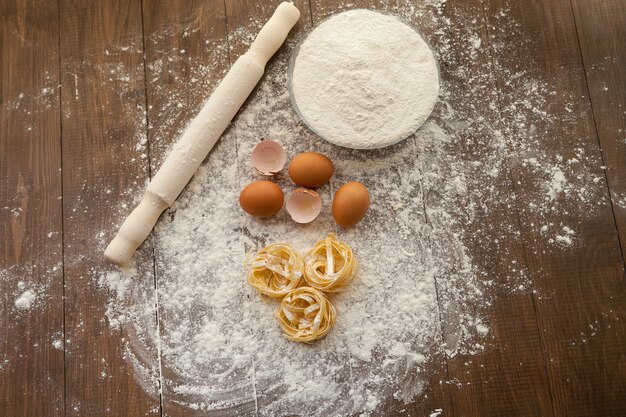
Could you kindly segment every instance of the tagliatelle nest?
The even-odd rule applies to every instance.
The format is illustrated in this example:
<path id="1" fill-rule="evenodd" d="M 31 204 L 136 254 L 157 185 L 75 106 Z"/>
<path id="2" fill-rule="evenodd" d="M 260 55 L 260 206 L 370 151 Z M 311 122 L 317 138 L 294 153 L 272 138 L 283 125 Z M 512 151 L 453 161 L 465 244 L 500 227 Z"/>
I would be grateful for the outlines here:
<path id="1" fill-rule="evenodd" d="M 318 241 L 315 245 L 306 255 L 304 259 L 304 277 L 306 281 L 310 286 L 322 291 L 331 293 L 343 290 L 355 277 L 357 268 L 357 261 L 351 249 L 346 243 L 339 241 L 335 235 L 331 233 L 323 240 Z"/>
<path id="2" fill-rule="evenodd" d="M 319 339 L 325 336 L 334 324 L 336 319 L 336 310 L 322 292 L 310 287 L 301 287 L 292 291 L 284 297 L 276 313 L 276 315 L 286 337 L 290 340 L 298 342 L 311 342 Z"/>
<path id="3" fill-rule="evenodd" d="M 272 244 L 260 250 L 248 264 L 250 270 L 248 276 L 248 283 L 260 293 L 273 298 L 282 298 L 302 283 L 303 269 L 303 259 L 290 245 L 284 244 Z"/>

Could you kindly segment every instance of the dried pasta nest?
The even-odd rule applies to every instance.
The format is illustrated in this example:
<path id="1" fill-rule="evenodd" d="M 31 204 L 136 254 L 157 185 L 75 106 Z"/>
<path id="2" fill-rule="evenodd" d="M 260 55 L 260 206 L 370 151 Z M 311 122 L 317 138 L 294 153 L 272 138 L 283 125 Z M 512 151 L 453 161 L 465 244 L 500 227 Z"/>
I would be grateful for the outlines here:
<path id="1" fill-rule="evenodd" d="M 291 291 L 300 286 L 303 280 L 303 259 L 289 244 L 272 244 L 260 250 L 248 264 L 249 269 L 248 278 L 248 283 L 259 292 L 273 298 L 282 298 Z"/>
<path id="2" fill-rule="evenodd" d="M 261 250 L 246 262 L 249 284 L 260 293 L 276 299 L 282 299 L 276 315 L 287 339 L 298 342 L 311 342 L 323 338 L 336 322 L 336 310 L 327 298 L 325 292 L 331 293 L 340 291 L 353 280 L 356 274 L 357 263 L 351 249 L 346 243 L 339 241 L 335 235 L 331 233 L 324 239 L 317 242 L 304 259 L 289 245 L 282 243 L 269 245 Z"/>
<path id="3" fill-rule="evenodd" d="M 285 296 L 276 312 L 276 315 L 287 339 L 299 342 L 311 342 L 319 339 L 325 336 L 334 324 L 336 319 L 336 313 L 335 309 L 323 293 L 311 287 L 300 287 L 290 292 Z"/>
<path id="4" fill-rule="evenodd" d="M 339 241 L 335 235 L 330 233 L 325 239 L 318 241 L 315 245 L 306 255 L 304 259 L 304 278 L 310 286 L 322 291 L 330 293 L 341 291 L 353 280 L 356 274 L 357 266 L 357 261 L 351 249 L 346 243 Z"/>

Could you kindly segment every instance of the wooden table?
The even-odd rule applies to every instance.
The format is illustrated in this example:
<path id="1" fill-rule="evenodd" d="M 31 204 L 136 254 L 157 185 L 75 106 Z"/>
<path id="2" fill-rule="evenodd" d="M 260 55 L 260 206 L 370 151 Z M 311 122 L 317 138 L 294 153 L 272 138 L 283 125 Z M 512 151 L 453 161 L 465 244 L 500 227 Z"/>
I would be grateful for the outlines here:
<path id="1" fill-rule="evenodd" d="M 119 221 L 118 207 L 130 204 L 152 172 L 148 160 L 160 160 L 169 143 L 154 143 L 155 134 L 167 139 L 193 116 L 207 91 L 181 92 L 174 81 L 146 66 L 160 50 L 176 48 L 199 60 L 217 59 L 215 76 L 206 82 L 212 87 L 248 42 L 235 35 L 239 29 L 265 21 L 278 1 L 226 0 L 45 0 L 0 0 L 0 51 L 1 61 L 0 116 L 0 317 L 0 416 L 99 416 L 192 415 L 163 396 L 146 394 L 122 357 L 122 334 L 110 328 L 105 317 L 107 296 L 87 277 L 104 262 L 94 240 L 102 229 L 112 236 Z M 567 93 L 583 116 L 568 129 L 571 137 L 557 137 L 556 131 L 543 139 L 544 152 L 558 152 L 571 146 L 570 138 L 584 141 L 606 168 L 600 180 L 605 185 L 607 202 L 592 219 L 580 217 L 578 235 L 585 245 L 559 253 L 546 249 L 526 212 L 520 211 L 525 199 L 524 172 L 513 168 L 508 186 L 517 196 L 519 218 L 513 219 L 522 241 L 513 246 L 534 286 L 555 296 L 538 298 L 531 290 L 499 297 L 490 312 L 491 344 L 481 355 L 445 357 L 430 372 L 428 387 L 413 405 L 405 407 L 404 414 L 426 416 L 440 408 L 442 416 L 603 416 L 626 416 L 626 175 L 626 2 L 622 0 L 448 0 L 437 9 L 454 22 L 457 8 L 471 4 L 481 11 L 475 18 L 485 42 L 515 43 L 509 34 L 497 31 L 497 11 L 506 6 L 531 41 L 532 68 L 498 48 L 475 64 L 486 65 L 495 58 L 509 68 L 524 68 L 547 82 L 558 94 L 546 96 L 547 105 L 558 105 Z M 294 36 L 298 36 L 328 14 L 347 8 L 335 0 L 296 0 L 303 16 Z M 158 113 L 164 95 L 154 94 L 155 79 L 171 93 L 181 94 L 188 109 L 173 126 L 163 126 Z M 20 282 L 44 284 L 46 305 L 30 312 L 16 311 L 14 298 Z M 130 69 L 123 93 L 96 66 L 121 64 Z M 355 0 L 347 7 L 384 7 L 393 10 L 394 1 Z M 138 158 L 133 148 L 138 134 L 147 135 L 147 158 Z M 221 52 L 209 56 L 202 46 L 205 38 L 215 42 Z M 167 38 L 155 39 L 149 35 L 170 25 L 175 29 Z M 130 102 L 140 110 L 131 114 L 118 111 Z M 488 257 L 487 248 L 474 247 L 474 257 Z M 107 380 L 101 380 L 102 363 L 107 363 Z M 149 254 L 138 260 L 152 269 Z M 178 30 L 193 22 L 194 31 Z M 495 83 L 506 83 L 496 72 Z M 496 106 L 506 106 L 506 96 Z M 443 78 L 450 70 L 442 66 Z"/>

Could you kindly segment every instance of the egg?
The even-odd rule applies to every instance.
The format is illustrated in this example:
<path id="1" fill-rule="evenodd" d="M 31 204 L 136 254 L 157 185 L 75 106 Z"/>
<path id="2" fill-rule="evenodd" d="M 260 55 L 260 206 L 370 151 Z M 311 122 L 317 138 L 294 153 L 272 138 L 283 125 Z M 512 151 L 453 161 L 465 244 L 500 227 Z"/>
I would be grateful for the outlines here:
<path id="1" fill-rule="evenodd" d="M 303 187 L 312 188 L 320 186 L 329 181 L 334 172 L 334 166 L 331 160 L 323 154 L 312 152 L 306 152 L 300 154 L 293 158 L 289 166 L 289 175 L 293 182 Z"/>
<path id="2" fill-rule="evenodd" d="M 334 195 L 332 206 L 332 213 L 336 223 L 344 227 L 350 227 L 355 225 L 364 218 L 370 204 L 370 195 L 368 189 L 362 184 L 358 182 L 350 182 L 341 186 Z"/>
<path id="3" fill-rule="evenodd" d="M 250 184 L 243 189 L 240 195 L 239 200 L 240 205 L 244 211 L 253 216 L 260 217 L 268 217 L 274 215 L 283 207 L 284 197 L 282 190 L 275 183 L 268 181 L 257 181 Z"/>

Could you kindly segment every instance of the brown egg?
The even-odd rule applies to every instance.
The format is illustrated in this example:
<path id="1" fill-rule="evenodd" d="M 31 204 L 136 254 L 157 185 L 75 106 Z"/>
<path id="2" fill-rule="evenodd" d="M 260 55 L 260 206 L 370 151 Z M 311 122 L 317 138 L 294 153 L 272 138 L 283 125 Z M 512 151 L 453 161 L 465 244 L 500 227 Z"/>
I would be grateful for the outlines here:
<path id="1" fill-rule="evenodd" d="M 268 181 L 257 181 L 250 184 L 243 189 L 240 195 L 239 200 L 240 205 L 244 211 L 253 216 L 260 217 L 268 217 L 277 213 L 283 207 L 284 196 L 282 190 L 275 183 Z"/>
<path id="2" fill-rule="evenodd" d="M 340 187 L 335 194 L 333 199 L 332 212 L 336 223 L 344 227 L 348 227 L 356 225 L 365 215 L 369 207 L 370 201 L 370 195 L 366 187 L 362 184 L 358 182 L 349 182 Z"/>
<path id="3" fill-rule="evenodd" d="M 300 154 L 293 158 L 289 166 L 289 175 L 294 183 L 303 187 L 312 188 L 317 187 L 329 181 L 334 172 L 334 167 L 332 161 L 324 155 L 313 152 L 306 152 Z"/>

